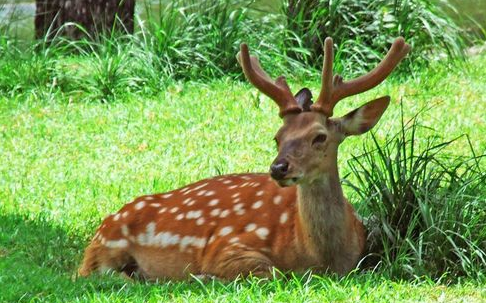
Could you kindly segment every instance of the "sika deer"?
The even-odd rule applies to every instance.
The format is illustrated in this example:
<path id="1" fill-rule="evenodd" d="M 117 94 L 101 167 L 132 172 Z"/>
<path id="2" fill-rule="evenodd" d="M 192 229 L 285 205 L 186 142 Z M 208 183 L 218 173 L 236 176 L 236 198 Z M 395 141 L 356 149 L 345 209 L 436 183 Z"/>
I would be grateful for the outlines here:
<path id="1" fill-rule="evenodd" d="M 222 279 L 232 279 L 240 275 L 268 276 L 274 267 L 282 271 L 304 271 L 310 269 L 344 274 L 355 267 L 365 248 L 365 231 L 353 208 L 343 196 L 337 165 L 338 146 L 347 136 L 363 134 L 375 125 L 389 104 L 389 96 L 371 101 L 340 118 L 332 118 L 333 108 L 340 99 L 374 88 L 388 76 L 410 49 L 402 38 L 397 38 L 383 61 L 368 74 L 347 82 L 338 75 L 332 75 L 333 50 L 332 40 L 328 37 L 325 42 L 325 56 L 322 74 L 322 87 L 316 103 L 312 104 L 310 91 L 304 88 L 294 97 L 283 76 L 274 81 L 264 72 L 256 58 L 249 55 L 248 47 L 242 43 L 238 59 L 248 80 L 257 88 L 276 102 L 280 109 L 283 125 L 275 136 L 279 153 L 270 168 L 270 174 L 236 174 L 210 178 L 167 193 L 139 197 L 105 219 L 87 248 L 78 274 L 85 276 L 96 270 L 114 270 L 148 279 L 162 278 L 183 279 L 191 274 L 215 276 Z"/>

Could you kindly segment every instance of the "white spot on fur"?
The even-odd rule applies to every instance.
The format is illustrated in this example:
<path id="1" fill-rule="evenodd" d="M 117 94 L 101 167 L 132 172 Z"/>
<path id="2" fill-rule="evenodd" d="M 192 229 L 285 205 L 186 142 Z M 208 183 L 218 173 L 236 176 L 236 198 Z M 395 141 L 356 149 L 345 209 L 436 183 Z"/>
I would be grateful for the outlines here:
<path id="1" fill-rule="evenodd" d="M 234 189 L 238 186 L 236 185 L 232 185 L 227 188 L 229 189 Z"/>
<path id="2" fill-rule="evenodd" d="M 128 216 L 129 212 L 127 211 L 126 211 L 122 213 L 122 218 L 126 218 Z"/>
<path id="3" fill-rule="evenodd" d="M 174 208 L 170 209 L 170 213 L 174 213 L 178 211 L 180 209 L 177 207 L 172 207 Z"/>
<path id="4" fill-rule="evenodd" d="M 120 214 L 118 213 L 114 215 L 113 218 L 114 221 L 118 221 L 120 218 Z"/>
<path id="5" fill-rule="evenodd" d="M 228 184 L 232 183 L 232 181 L 227 179 L 222 182 L 224 184 Z"/>
<path id="6" fill-rule="evenodd" d="M 189 190 L 189 187 L 184 187 L 186 188 L 183 188 L 179 191 L 182 193 L 183 193 Z"/>
<path id="7" fill-rule="evenodd" d="M 237 198 L 240 194 L 240 192 L 238 192 L 234 194 L 230 197 L 234 198 Z"/>
<path id="8" fill-rule="evenodd" d="M 278 195 L 273 198 L 273 202 L 275 205 L 279 205 L 282 201 L 282 196 Z"/>
<path id="9" fill-rule="evenodd" d="M 137 210 L 139 210 L 143 208 L 144 206 L 145 208 L 146 203 L 145 201 L 141 201 L 139 202 L 133 207 Z"/>
<path id="10" fill-rule="evenodd" d="M 262 189 L 260 192 L 259 190 L 256 194 L 256 196 L 263 196 L 264 192 Z"/>
<path id="11" fill-rule="evenodd" d="M 184 205 L 186 205 L 192 201 L 194 200 L 191 198 L 187 198 L 181 203 Z"/>
<path id="12" fill-rule="evenodd" d="M 217 208 L 215 209 L 213 209 L 210 213 L 211 216 L 213 217 L 217 216 L 221 213 L 221 209 Z"/>
<path id="13" fill-rule="evenodd" d="M 239 237 L 235 237 L 231 238 L 228 242 L 232 244 L 239 242 Z"/>
<path id="14" fill-rule="evenodd" d="M 256 182 L 252 184 L 251 187 L 256 187 L 260 186 L 260 183 L 258 182 Z"/>
<path id="15" fill-rule="evenodd" d="M 203 217 L 200 217 L 200 218 L 196 220 L 196 224 L 199 225 L 199 226 L 204 224 L 205 220 Z"/>
<path id="16" fill-rule="evenodd" d="M 234 212 L 236 213 L 235 214 L 239 215 L 243 215 L 247 212 L 246 211 L 242 209 Z"/>
<path id="17" fill-rule="evenodd" d="M 281 224 L 283 224 L 287 222 L 288 218 L 288 214 L 289 213 L 285 212 L 281 214 L 280 219 L 281 220 L 279 220 Z"/>
<path id="18" fill-rule="evenodd" d="M 260 200 L 260 201 L 255 202 L 252 206 L 253 209 L 257 209 L 261 207 L 263 205 L 263 201 Z"/>
<path id="19" fill-rule="evenodd" d="M 223 210 L 220 215 L 220 218 L 224 218 L 228 216 L 230 212 L 230 211 L 226 209 L 227 210 Z"/>
<path id="20" fill-rule="evenodd" d="M 257 226 L 255 223 L 249 223 L 249 224 L 245 226 L 245 231 L 247 232 L 251 232 L 255 230 Z"/>
<path id="21" fill-rule="evenodd" d="M 202 213 L 202 211 L 201 210 L 198 210 L 194 211 L 189 211 L 186 215 L 186 219 L 196 219 L 200 217 L 201 217 Z"/>
<path id="22" fill-rule="evenodd" d="M 215 206 L 219 203 L 219 199 L 213 199 L 207 204 L 210 206 Z"/>
<path id="23" fill-rule="evenodd" d="M 129 236 L 129 230 L 127 225 L 123 224 L 121 227 L 121 231 L 122 235 L 126 237 Z"/>
<path id="24" fill-rule="evenodd" d="M 255 232 L 260 239 L 265 240 L 269 233 L 269 229 L 268 229 L 264 227 L 257 228 Z"/>
<path id="25" fill-rule="evenodd" d="M 163 193 L 162 198 L 164 198 L 164 199 L 172 197 L 174 195 L 171 193 L 167 193 L 169 194 L 164 194 Z"/>
<path id="26" fill-rule="evenodd" d="M 160 213 L 165 213 L 163 212 L 167 211 L 167 207 L 165 207 L 161 209 L 157 212 Z"/>
<path id="27" fill-rule="evenodd" d="M 243 209 L 244 205 L 243 203 L 239 203 L 239 204 L 234 205 L 233 209 L 234 211 L 238 211 Z"/>
<path id="28" fill-rule="evenodd" d="M 210 183 L 205 182 L 207 183 L 204 183 L 198 186 L 193 189 L 195 191 L 200 189 L 208 185 Z"/>
<path id="29" fill-rule="evenodd" d="M 201 196 L 206 194 L 206 190 L 200 190 L 197 194 L 197 196 Z"/>
<path id="30" fill-rule="evenodd" d="M 157 208 L 161 206 L 161 204 L 159 203 L 152 203 L 148 205 L 155 208 Z"/>
<path id="31" fill-rule="evenodd" d="M 145 200 L 154 200 L 154 197 L 152 196 L 147 196 L 146 195 Z"/>
<path id="32" fill-rule="evenodd" d="M 161 232 L 155 235 L 155 223 L 152 225 L 147 225 L 146 233 L 142 233 L 137 236 L 137 240 L 140 245 L 153 246 L 159 246 L 163 248 L 172 245 L 176 245 L 180 243 L 180 235 L 176 234 L 172 234 L 171 232 Z"/>
<path id="33" fill-rule="evenodd" d="M 220 237 L 221 236 L 225 236 L 229 234 L 234 230 L 233 227 L 229 226 L 225 226 L 227 227 L 223 227 L 219 232 Z"/>
<path id="34" fill-rule="evenodd" d="M 205 194 L 205 196 L 213 196 L 215 193 L 215 191 L 207 191 Z"/>
<path id="35" fill-rule="evenodd" d="M 184 218 L 184 214 L 182 213 L 180 214 L 179 214 L 174 218 L 177 220 L 182 220 Z"/>
<path id="36" fill-rule="evenodd" d="M 203 248 L 206 244 L 206 242 L 205 238 L 202 238 L 194 236 L 184 236 L 180 241 L 179 247 L 181 251 L 184 251 L 189 245 L 194 246 L 199 248 Z"/>
<path id="37" fill-rule="evenodd" d="M 120 239 L 118 240 L 112 240 L 106 241 L 105 246 L 111 248 L 126 248 L 128 245 L 128 241 L 125 239 Z"/>

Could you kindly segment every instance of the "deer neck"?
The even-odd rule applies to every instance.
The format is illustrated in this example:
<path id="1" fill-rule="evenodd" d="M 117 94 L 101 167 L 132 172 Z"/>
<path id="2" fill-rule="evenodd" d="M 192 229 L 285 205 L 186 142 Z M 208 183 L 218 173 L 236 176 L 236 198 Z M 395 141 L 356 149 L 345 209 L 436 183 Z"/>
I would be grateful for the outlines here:
<path id="1" fill-rule="evenodd" d="M 297 185 L 299 221 L 302 227 L 304 247 L 311 250 L 319 260 L 320 266 L 333 271 L 340 272 L 339 268 L 335 268 L 339 264 L 341 256 L 345 253 L 347 215 L 345 198 L 344 198 L 339 176 L 337 165 L 335 165 L 327 172 L 321 175 L 313 181 L 308 183 Z"/>

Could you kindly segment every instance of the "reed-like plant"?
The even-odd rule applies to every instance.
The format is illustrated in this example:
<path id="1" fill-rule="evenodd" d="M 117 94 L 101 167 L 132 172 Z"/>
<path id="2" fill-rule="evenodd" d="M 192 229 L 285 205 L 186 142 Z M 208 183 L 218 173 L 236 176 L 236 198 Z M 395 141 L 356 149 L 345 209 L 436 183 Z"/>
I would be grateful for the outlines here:
<path id="1" fill-rule="evenodd" d="M 341 70 L 346 70 L 346 74 L 366 71 L 375 64 L 395 37 L 403 35 L 414 50 L 401 65 L 401 71 L 420 68 L 435 60 L 452 59 L 462 58 L 467 36 L 445 12 L 433 0 L 378 0 L 374 1 L 360 0 L 290 0 L 284 3 L 283 10 L 287 18 L 287 26 L 288 32 L 285 46 L 290 50 L 295 49 L 305 49 L 309 52 L 287 52 L 290 56 L 307 63 L 311 66 L 318 68 L 321 62 L 323 40 L 328 36 L 333 37 L 337 46 L 341 47 L 336 53 L 336 69 Z"/>
<path id="2" fill-rule="evenodd" d="M 402 116 L 401 130 L 398 134 L 386 138 L 385 143 L 379 142 L 375 136 L 363 145 L 364 153 L 353 157 L 349 162 L 355 189 L 362 202 L 362 211 L 368 213 L 366 224 L 369 232 L 368 243 L 368 254 L 362 263 L 368 267 L 375 266 L 394 277 L 408 278 L 426 275 L 438 279 L 443 277 L 454 278 L 463 276 L 476 277 L 483 277 L 486 266 L 486 175 L 484 162 L 486 154 L 479 155 L 471 148 L 470 156 L 451 156 L 450 152 L 455 144 L 469 144 L 467 136 L 446 141 L 434 133 L 425 137 L 417 135 L 419 131 L 423 134 L 423 128 L 417 117 L 405 123 Z"/>

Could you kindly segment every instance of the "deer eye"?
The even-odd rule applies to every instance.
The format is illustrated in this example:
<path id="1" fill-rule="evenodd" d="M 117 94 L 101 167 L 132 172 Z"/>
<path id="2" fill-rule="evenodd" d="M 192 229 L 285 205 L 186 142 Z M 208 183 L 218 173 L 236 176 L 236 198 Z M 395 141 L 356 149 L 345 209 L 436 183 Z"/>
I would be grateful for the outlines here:
<path id="1" fill-rule="evenodd" d="M 319 134 L 313 139 L 312 144 L 313 145 L 321 143 L 324 143 L 327 138 L 327 135 L 325 134 Z"/>

